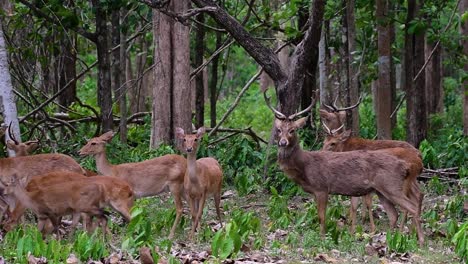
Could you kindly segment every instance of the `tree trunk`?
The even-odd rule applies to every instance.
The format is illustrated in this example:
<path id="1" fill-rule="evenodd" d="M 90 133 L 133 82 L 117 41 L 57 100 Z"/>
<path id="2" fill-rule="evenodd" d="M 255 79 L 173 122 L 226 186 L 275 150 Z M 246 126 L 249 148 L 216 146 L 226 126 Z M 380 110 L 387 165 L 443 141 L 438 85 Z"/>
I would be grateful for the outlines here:
<path id="1" fill-rule="evenodd" d="M 359 81 L 357 71 L 357 64 L 353 63 L 354 61 L 354 54 L 356 50 L 356 41 L 355 18 L 354 12 L 355 4 L 355 0 L 348 0 L 346 5 L 346 9 L 347 47 L 347 78 L 348 86 L 346 92 L 346 104 L 349 106 L 356 103 L 359 97 Z M 359 135 L 359 112 L 358 108 L 355 108 L 350 111 L 347 111 L 347 127 L 352 129 L 354 135 Z"/>
<path id="2" fill-rule="evenodd" d="M 434 52 L 432 57 L 425 69 L 425 85 L 426 89 L 427 115 L 428 117 L 433 114 L 442 112 L 443 108 L 443 98 L 442 79 L 442 75 L 441 52 L 442 50 L 440 45 L 438 45 Z M 425 58 L 428 58 L 435 46 L 435 42 L 430 42 L 426 37 Z"/>
<path id="3" fill-rule="evenodd" d="M 97 83 L 98 91 L 98 104 L 101 110 L 101 117 L 100 115 L 102 132 L 106 132 L 113 129 L 112 102 L 112 94 L 110 70 L 110 55 L 108 54 L 109 46 L 108 42 L 107 13 L 103 8 L 103 7 L 98 0 L 92 0 L 96 15 L 96 34 L 97 38 L 96 42 L 98 62 L 98 85 Z"/>
<path id="4" fill-rule="evenodd" d="M 328 78 L 329 74 L 329 55 L 327 46 L 327 42 L 326 25 L 329 22 L 325 22 L 325 24 L 322 28 L 322 32 L 321 37 L 319 44 L 319 73 L 320 95 L 320 100 L 321 104 L 326 104 L 331 105 L 333 101 L 333 92 Z"/>
<path id="5" fill-rule="evenodd" d="M 465 78 L 465 79 L 462 85 L 462 97 L 464 98 L 463 107 L 463 122 L 464 126 L 463 131 L 464 136 L 468 136 L 468 78 Z M 463 24 L 462 23 L 460 29 L 461 33 L 461 36 L 467 36 L 468 34 L 468 20 L 465 20 Z M 461 15 L 468 10 L 468 1 L 466 0 L 462 0 L 464 1 L 461 1 L 459 9 L 460 9 L 460 15 Z M 465 39 L 462 40 L 463 52 L 464 54 L 468 54 L 468 41 Z M 468 62 L 466 62 L 464 66 L 464 71 L 468 73 Z"/>
<path id="6" fill-rule="evenodd" d="M 126 63 L 125 58 L 126 47 L 125 36 L 121 31 L 121 8 L 115 8 L 112 12 L 112 48 L 116 49 L 112 53 L 112 75 L 113 85 L 112 85 L 115 97 L 115 101 L 118 102 L 118 107 L 120 115 L 119 131 L 120 139 L 122 143 L 127 143 L 127 125 L 126 120 L 127 116 L 125 80 L 125 67 Z M 114 47 L 120 46 L 117 48 Z"/>
<path id="7" fill-rule="evenodd" d="M 4 119 L 5 124 L 12 126 L 12 131 L 14 136 L 19 140 L 21 140 L 18 120 L 16 103 L 14 98 L 10 72 L 9 73 L 8 56 L 4 37 L 2 21 L 0 19 L 0 88 L 0 109 L 3 110 L 2 112 Z M 15 151 L 8 150 L 8 156 L 15 156 Z M 5 141 L 10 139 L 7 132 L 5 135 Z"/>
<path id="8" fill-rule="evenodd" d="M 378 39 L 378 82 L 376 88 L 376 97 L 373 99 L 376 101 L 377 111 L 377 135 L 379 139 L 391 139 L 392 133 L 391 134 L 392 124 L 390 116 L 392 111 L 391 107 L 392 105 L 392 85 L 391 76 L 392 72 L 391 37 L 391 26 L 388 7 L 389 3 L 387 0 L 376 0 L 376 15 Z"/>
<path id="9" fill-rule="evenodd" d="M 174 51 L 173 62 L 173 76 L 174 80 L 177 80 L 177 83 L 173 82 L 173 100 L 174 104 L 173 111 L 173 121 L 172 128 L 174 132 L 176 127 L 180 127 L 186 131 L 191 131 L 192 127 L 192 121 L 190 88 L 190 44 L 189 27 L 175 21 L 172 34 L 172 47 Z M 185 0 L 175 0 L 173 3 L 175 12 L 185 13 L 188 10 L 189 2 Z"/>
<path id="10" fill-rule="evenodd" d="M 417 32 L 410 34 L 407 30 L 405 33 L 405 45 L 406 89 L 407 115 L 407 141 L 416 147 L 419 147 L 420 142 L 426 137 L 427 131 L 426 102 L 425 104 L 425 76 L 424 71 L 422 72 L 417 80 L 413 81 L 414 77 L 422 67 L 424 63 L 424 32 Z M 406 23 L 406 28 L 409 28 L 409 22 L 413 20 L 420 12 L 423 5 L 421 0 L 418 5 L 415 0 L 408 0 L 408 13 Z"/>
<path id="11" fill-rule="evenodd" d="M 171 18 L 155 10 L 153 12 L 153 27 L 155 39 L 154 59 L 155 63 L 155 80 L 153 92 L 153 101 L 152 126 L 152 130 L 150 146 L 154 148 L 158 147 L 162 143 L 170 143 L 172 130 L 171 129 L 172 97 L 172 77 L 172 53 L 171 48 L 172 42 L 171 38 L 172 26 Z"/>
<path id="12" fill-rule="evenodd" d="M 57 88 L 58 90 L 65 86 L 71 81 L 73 82 L 64 92 L 59 95 L 58 99 L 58 103 L 63 106 L 68 107 L 75 101 L 76 95 L 76 80 L 73 79 L 76 77 L 76 34 L 72 32 L 66 33 L 61 31 L 62 38 L 61 36 L 62 52 L 58 56 L 58 71 L 59 75 L 58 86 Z"/>
<path id="13" fill-rule="evenodd" d="M 204 71 L 200 71 L 195 78 L 195 85 L 196 89 L 195 94 L 195 122 L 196 128 L 202 127 L 204 124 L 204 106 L 205 102 L 204 85 Z M 204 24 L 205 19 L 203 13 L 197 15 L 197 19 L 200 23 L 197 29 L 195 40 L 195 67 L 197 68 L 203 64 L 204 54 L 205 48 L 204 50 L 205 40 L 205 27 L 200 24 Z"/>
<path id="14" fill-rule="evenodd" d="M 216 126 L 217 118 L 216 110 L 217 94 L 218 72 L 218 68 L 220 56 L 218 55 L 213 58 L 213 59 L 211 63 L 211 77 L 209 86 L 210 96 L 210 125 L 212 128 Z M 220 32 L 216 32 L 216 50 L 217 50 L 221 47 L 222 43 L 222 33 Z"/>

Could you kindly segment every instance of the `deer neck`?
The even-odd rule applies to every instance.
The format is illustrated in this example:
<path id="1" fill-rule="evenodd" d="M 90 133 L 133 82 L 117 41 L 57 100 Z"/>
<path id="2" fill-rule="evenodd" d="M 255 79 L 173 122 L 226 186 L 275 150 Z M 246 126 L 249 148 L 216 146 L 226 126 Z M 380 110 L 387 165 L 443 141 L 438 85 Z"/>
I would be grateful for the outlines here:
<path id="1" fill-rule="evenodd" d="M 198 184 L 197 170 L 196 153 L 195 151 L 192 152 L 187 154 L 187 173 L 191 183 L 194 184 Z"/>
<path id="2" fill-rule="evenodd" d="M 98 172 L 102 174 L 103 175 L 112 175 L 112 166 L 107 159 L 105 151 L 101 153 L 95 154 L 96 165 Z"/>
<path id="3" fill-rule="evenodd" d="M 295 143 L 291 143 L 289 146 L 283 147 L 279 147 L 278 152 L 278 159 L 281 161 L 288 160 L 293 157 L 296 156 L 296 152 L 297 153 L 301 150 L 299 145 L 297 142 L 293 142 Z"/>

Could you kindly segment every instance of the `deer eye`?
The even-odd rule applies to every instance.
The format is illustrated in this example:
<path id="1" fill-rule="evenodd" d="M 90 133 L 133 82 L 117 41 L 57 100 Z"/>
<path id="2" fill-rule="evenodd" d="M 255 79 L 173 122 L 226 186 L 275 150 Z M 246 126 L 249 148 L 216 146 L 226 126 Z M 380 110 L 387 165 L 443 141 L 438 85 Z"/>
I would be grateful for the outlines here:
<path id="1" fill-rule="evenodd" d="M 289 134 L 293 134 L 295 131 L 295 129 L 291 129 L 290 131 L 289 129 Z"/>
<path id="2" fill-rule="evenodd" d="M 92 142 L 91 145 L 96 145 L 96 143 L 94 142 Z"/>
<path id="3" fill-rule="evenodd" d="M 281 129 L 277 129 L 277 133 L 280 134 L 282 132 Z"/>
<path id="4" fill-rule="evenodd" d="M 184 137 L 183 141 L 186 142 L 187 141 Z"/>
<path id="5" fill-rule="evenodd" d="M 198 138 L 195 138 L 194 141 L 197 142 L 198 140 Z"/>

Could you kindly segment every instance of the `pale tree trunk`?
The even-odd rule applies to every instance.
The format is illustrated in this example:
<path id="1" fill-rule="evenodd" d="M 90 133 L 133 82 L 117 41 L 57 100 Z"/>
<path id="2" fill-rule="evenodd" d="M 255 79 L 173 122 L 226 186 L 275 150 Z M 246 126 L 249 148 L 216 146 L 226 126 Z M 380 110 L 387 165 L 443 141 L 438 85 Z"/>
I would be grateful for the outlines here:
<path id="1" fill-rule="evenodd" d="M 153 92 L 152 127 L 151 139 L 150 146 L 154 148 L 158 147 L 162 143 L 169 143 L 171 139 L 171 126 L 172 100 L 171 96 L 172 80 L 172 65 L 171 42 L 172 23 L 170 18 L 156 10 L 153 10 L 153 25 L 155 40 L 155 53 L 154 57 L 155 61 L 155 80 Z"/>
<path id="2" fill-rule="evenodd" d="M 354 61 L 354 54 L 356 50 L 356 41 L 355 18 L 354 12 L 355 4 L 355 0 L 348 0 L 346 5 L 347 43 L 348 45 L 347 50 L 348 60 L 347 58 L 348 66 L 348 81 L 349 85 L 347 90 L 346 103 L 349 106 L 356 103 L 359 97 L 359 77 L 357 73 L 357 64 L 353 63 Z M 355 108 L 350 111 L 347 111 L 348 115 L 347 121 L 348 127 L 352 129 L 354 135 L 359 135 L 359 112 L 358 108 Z"/>
<path id="3" fill-rule="evenodd" d="M 154 14 L 156 21 L 153 21 L 153 26 L 155 30 L 156 41 L 155 46 L 155 60 L 156 64 L 155 71 L 155 85 L 153 103 L 153 115 L 151 147 L 156 147 L 163 143 L 170 143 L 174 136 L 175 127 L 180 127 L 186 131 L 191 131 L 192 127 L 191 117 L 190 66 L 189 27 L 175 21 L 170 18 L 155 11 L 158 14 Z M 173 12 L 184 13 L 188 10 L 188 2 L 184 0 L 177 0 L 170 3 L 170 8 Z"/>
<path id="4" fill-rule="evenodd" d="M 0 19 L 0 101 L 0 107 L 3 111 L 4 122 L 7 126 L 11 124 L 13 135 L 19 140 L 21 140 L 17 111 L 16 104 L 14 96 L 13 91 L 10 72 L 9 73 L 8 57 L 4 35 L 2 22 Z M 14 151 L 8 150 L 8 156 L 12 157 L 12 156 L 16 155 Z M 5 135 L 5 141 L 10 139 L 7 132 Z"/>
<path id="5" fill-rule="evenodd" d="M 441 52 L 442 50 L 440 45 L 438 45 L 434 52 L 432 57 L 425 69 L 425 77 L 426 97 L 427 109 L 426 109 L 428 117 L 433 114 L 442 112 L 443 108 L 443 98 L 442 79 L 442 75 Z M 425 58 L 428 58 L 435 46 L 435 42 L 430 42 L 426 37 L 425 48 Z"/>
<path id="6" fill-rule="evenodd" d="M 391 115 L 392 97 L 391 64 L 392 57 L 391 52 L 391 26 L 389 14 L 389 1 L 385 0 L 376 0 L 376 15 L 378 39 L 378 82 L 376 86 L 376 96 L 374 98 L 377 108 L 377 135 L 379 139 L 391 139 L 392 133 L 391 134 L 392 124 L 390 116 Z"/>
<path id="7" fill-rule="evenodd" d="M 326 38 L 327 38 L 326 31 L 326 25 L 322 26 L 322 31 L 321 38 L 319 44 L 319 74 L 320 96 L 320 100 L 321 104 L 326 104 L 331 105 L 333 101 L 333 92 L 328 78 L 329 76 L 329 55 L 327 47 L 327 43 Z M 325 22 L 325 24 L 329 22 Z"/>
<path id="8" fill-rule="evenodd" d="M 426 102 L 425 104 L 425 75 L 423 70 L 419 77 L 415 82 L 413 80 L 418 72 L 422 67 L 424 63 L 424 33 L 412 34 L 405 32 L 405 69 L 407 112 L 407 141 L 415 147 L 419 147 L 420 142 L 426 137 L 427 131 Z M 408 29 L 409 22 L 413 20 L 420 12 L 423 5 L 422 1 L 410 0 L 408 2 L 408 14 L 406 22 Z"/>
<path id="9" fill-rule="evenodd" d="M 204 74 L 207 71 L 200 71 L 195 78 L 195 122 L 196 128 L 203 127 L 204 123 L 205 85 Z M 205 20 L 203 12 L 195 18 L 201 23 L 198 25 L 195 40 L 195 66 L 196 68 L 202 65 L 204 61 L 204 57 L 205 33 L 205 28 L 203 25 Z"/>
<path id="10" fill-rule="evenodd" d="M 463 107 L 463 122 L 464 126 L 463 131 L 464 136 L 468 136 L 468 80 L 466 77 L 462 85 L 462 97 L 464 98 Z M 461 33 L 461 36 L 468 36 L 468 20 L 464 20 L 466 21 L 461 25 L 460 29 Z M 468 1 L 466 0 L 462 0 L 460 4 L 460 10 L 461 16 L 467 9 L 468 11 Z M 464 40 L 463 38 L 462 43 L 464 54 L 468 54 L 468 42 L 465 38 Z M 468 62 L 464 64 L 464 68 L 465 72 L 468 72 Z"/>

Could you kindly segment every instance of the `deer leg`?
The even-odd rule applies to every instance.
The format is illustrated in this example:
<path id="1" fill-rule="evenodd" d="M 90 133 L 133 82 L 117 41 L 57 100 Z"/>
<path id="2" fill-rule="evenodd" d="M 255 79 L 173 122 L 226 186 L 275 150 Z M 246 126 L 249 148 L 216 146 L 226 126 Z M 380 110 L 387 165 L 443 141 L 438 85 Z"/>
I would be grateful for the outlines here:
<path id="1" fill-rule="evenodd" d="M 26 210 L 26 207 L 18 200 L 17 200 L 14 208 L 10 215 L 10 217 L 8 221 L 7 222 L 8 226 L 10 229 L 15 225 L 18 223 L 19 218 L 23 215 Z"/>
<path id="2" fill-rule="evenodd" d="M 350 214 L 351 224 L 350 233 L 354 233 L 355 232 L 356 220 L 356 215 L 357 209 L 359 202 L 359 197 L 351 197 Z"/>
<path id="3" fill-rule="evenodd" d="M 196 216 L 197 222 L 196 229 L 199 229 L 201 225 L 201 220 L 203 213 L 204 206 L 206 199 L 206 193 L 203 193 L 201 198 L 200 201 L 198 209 L 197 218 Z"/>
<path id="4" fill-rule="evenodd" d="M 320 227 L 320 232 L 322 236 L 324 236 L 326 231 L 326 209 L 328 198 L 328 194 L 324 192 L 317 192 L 319 193 L 315 193 L 315 197 L 317 204 L 318 215 L 319 219 Z"/>
<path id="5" fill-rule="evenodd" d="M 192 223 L 191 229 L 189 237 L 189 239 L 192 239 L 193 237 L 194 232 L 195 228 L 196 208 L 196 203 L 195 198 L 190 197 L 190 195 L 187 195 L 187 197 L 189 204 L 191 217 Z"/>
<path id="6" fill-rule="evenodd" d="M 214 200 L 217 216 L 220 223 L 221 227 L 223 227 L 221 216 L 220 207 L 221 193 L 217 191 L 214 195 Z"/>
<path id="7" fill-rule="evenodd" d="M 385 212 L 386 212 L 389 219 L 389 225 L 391 229 L 394 229 L 396 225 L 398 218 L 398 213 L 393 203 L 389 200 L 383 195 L 381 193 L 377 192 L 380 202 L 384 208 Z"/>
<path id="8" fill-rule="evenodd" d="M 179 188 L 178 190 L 170 191 L 173 193 L 174 197 L 175 204 L 176 208 L 176 217 L 173 224 L 170 232 L 169 239 L 172 239 L 174 236 L 175 231 L 180 221 L 181 216 L 183 212 L 183 207 L 181 190 Z"/>
<path id="9" fill-rule="evenodd" d="M 373 216 L 372 205 L 372 194 L 368 194 L 362 197 L 362 198 L 366 208 L 367 208 L 369 218 L 371 234 L 375 232 L 375 225 Z"/>

